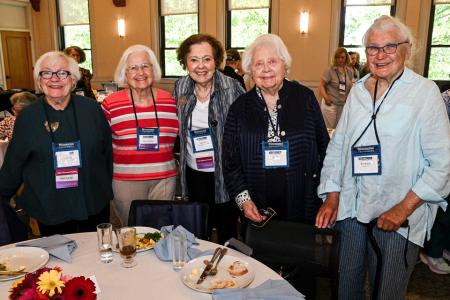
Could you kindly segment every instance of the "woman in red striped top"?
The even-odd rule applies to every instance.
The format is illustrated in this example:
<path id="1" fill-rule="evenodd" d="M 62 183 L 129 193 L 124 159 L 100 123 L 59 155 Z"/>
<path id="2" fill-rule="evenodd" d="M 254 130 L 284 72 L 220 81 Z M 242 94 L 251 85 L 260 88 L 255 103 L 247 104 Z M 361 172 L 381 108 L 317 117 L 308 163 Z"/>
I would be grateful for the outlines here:
<path id="1" fill-rule="evenodd" d="M 103 111 L 111 126 L 113 145 L 114 169 L 113 179 L 114 207 L 122 225 L 127 225 L 131 200 L 140 199 L 172 200 L 175 194 L 177 170 L 172 150 L 175 142 L 178 130 L 178 123 L 176 109 L 176 102 L 168 92 L 154 87 L 153 84 L 161 79 L 161 70 L 153 51 L 148 47 L 141 45 L 134 45 L 125 50 L 117 66 L 114 79 L 120 86 L 127 87 L 107 97 L 102 104 Z"/>

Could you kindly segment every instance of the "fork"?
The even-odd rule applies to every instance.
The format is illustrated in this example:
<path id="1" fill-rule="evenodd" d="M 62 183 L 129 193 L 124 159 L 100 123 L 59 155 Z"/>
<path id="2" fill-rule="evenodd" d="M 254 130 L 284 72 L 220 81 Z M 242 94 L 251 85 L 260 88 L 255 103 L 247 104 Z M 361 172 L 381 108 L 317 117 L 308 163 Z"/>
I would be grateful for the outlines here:
<path id="1" fill-rule="evenodd" d="M 227 252 L 227 248 L 223 248 L 221 251 L 221 252 L 216 262 L 215 266 L 211 270 L 209 274 L 211 276 L 215 276 L 218 272 L 217 268 L 219 263 L 226 253 Z"/>

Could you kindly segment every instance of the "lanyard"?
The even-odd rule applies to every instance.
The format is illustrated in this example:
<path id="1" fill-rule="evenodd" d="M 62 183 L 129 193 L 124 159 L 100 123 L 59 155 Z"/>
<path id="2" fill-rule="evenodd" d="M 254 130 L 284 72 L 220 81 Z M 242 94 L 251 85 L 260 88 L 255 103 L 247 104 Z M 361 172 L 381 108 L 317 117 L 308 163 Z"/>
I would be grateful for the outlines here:
<path id="1" fill-rule="evenodd" d="M 51 127 L 51 123 L 50 122 L 48 113 L 48 109 L 45 103 L 45 98 L 44 98 L 42 103 L 43 103 L 44 110 L 48 127 L 51 137 L 53 143 L 55 143 L 55 139 L 53 131 Z M 73 116 L 75 124 L 76 136 L 76 140 L 79 140 L 79 130 L 77 122 L 75 105 L 73 103 L 74 100 L 72 99 L 71 98 L 68 107 L 71 106 L 72 106 L 73 112 Z"/>
<path id="2" fill-rule="evenodd" d="M 158 117 L 156 104 L 154 96 L 152 89 L 151 87 L 150 89 L 152 98 L 154 106 L 155 116 L 156 118 L 157 128 L 161 127 L 159 125 L 159 121 Z M 135 117 L 136 128 L 138 129 L 139 128 L 138 124 L 138 120 L 136 110 L 134 101 L 133 94 L 132 90 L 130 89 L 131 100 L 132 100 L 133 109 Z"/>
<path id="3" fill-rule="evenodd" d="M 373 121 L 376 139 L 378 144 L 380 144 L 379 135 L 378 137 L 376 122 L 376 117 L 379 111 L 381 106 L 392 88 L 397 80 L 403 75 L 403 71 L 393 82 L 390 86 L 380 103 L 380 104 L 376 110 L 375 111 L 375 106 L 378 87 L 378 78 L 375 84 L 373 99 L 373 110 L 370 122 L 368 124 L 363 131 L 356 141 L 353 143 L 352 148 L 353 148 L 365 133 Z"/>
<path id="4" fill-rule="evenodd" d="M 276 104 L 275 109 L 277 116 L 277 122 L 275 125 L 273 122 L 269 112 L 269 109 L 263 95 L 262 96 L 261 90 L 257 87 L 256 86 L 256 91 L 258 96 L 263 102 L 265 105 L 265 111 L 270 124 L 273 130 L 274 134 L 272 137 L 269 137 L 268 135 L 267 140 L 276 136 L 279 137 L 278 133 L 279 127 L 279 119 L 278 108 Z"/>
<path id="5" fill-rule="evenodd" d="M 340 77 L 339 74 L 338 70 L 336 68 L 335 70 L 338 80 L 340 84 L 342 83 L 346 84 L 346 70 L 344 66 L 344 81 L 342 82 Z"/>

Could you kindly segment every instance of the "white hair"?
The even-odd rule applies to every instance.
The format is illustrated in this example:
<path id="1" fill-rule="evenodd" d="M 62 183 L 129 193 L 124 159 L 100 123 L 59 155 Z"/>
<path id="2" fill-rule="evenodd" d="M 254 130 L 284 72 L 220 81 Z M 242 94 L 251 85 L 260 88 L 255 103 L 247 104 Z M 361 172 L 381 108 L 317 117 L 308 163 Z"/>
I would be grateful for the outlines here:
<path id="1" fill-rule="evenodd" d="M 139 52 L 143 52 L 147 54 L 152 65 L 153 79 L 157 83 L 161 78 L 161 69 L 159 64 L 153 51 L 148 47 L 144 45 L 137 44 L 129 47 L 125 50 L 120 59 L 115 71 L 114 80 L 120 87 L 128 86 L 126 75 L 127 61 L 130 55 Z"/>
<path id="2" fill-rule="evenodd" d="M 407 41 L 412 44 L 413 40 L 413 37 L 409 28 L 405 25 L 398 19 L 391 16 L 383 15 L 376 19 L 372 25 L 367 30 L 363 37 L 363 46 L 367 46 L 369 36 L 375 32 L 383 32 L 392 29 L 396 30 L 403 41 Z"/>

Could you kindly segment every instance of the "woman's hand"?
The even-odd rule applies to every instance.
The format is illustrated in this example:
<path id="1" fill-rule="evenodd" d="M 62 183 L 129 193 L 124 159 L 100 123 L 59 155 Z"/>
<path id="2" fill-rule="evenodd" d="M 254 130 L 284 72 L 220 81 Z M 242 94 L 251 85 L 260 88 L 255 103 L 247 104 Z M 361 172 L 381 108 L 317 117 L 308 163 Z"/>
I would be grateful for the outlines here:
<path id="1" fill-rule="evenodd" d="M 382 230 L 387 231 L 394 231 L 398 230 L 401 226 L 407 219 L 419 206 L 423 204 L 423 200 L 418 197 L 415 193 L 411 191 L 407 195 L 404 200 L 397 204 L 379 216 L 377 223 L 377 227 Z"/>
<path id="2" fill-rule="evenodd" d="M 260 215 L 258 209 L 252 200 L 247 200 L 243 205 L 244 216 L 252 221 L 257 222 L 265 221 L 264 220 L 268 217 Z"/>
<path id="3" fill-rule="evenodd" d="M 336 221 L 338 208 L 339 204 L 339 192 L 331 192 L 327 194 L 327 197 L 325 201 L 320 208 L 318 213 L 316 217 L 316 221 L 315 226 L 319 228 L 326 228 L 329 224 L 333 224 Z"/>

